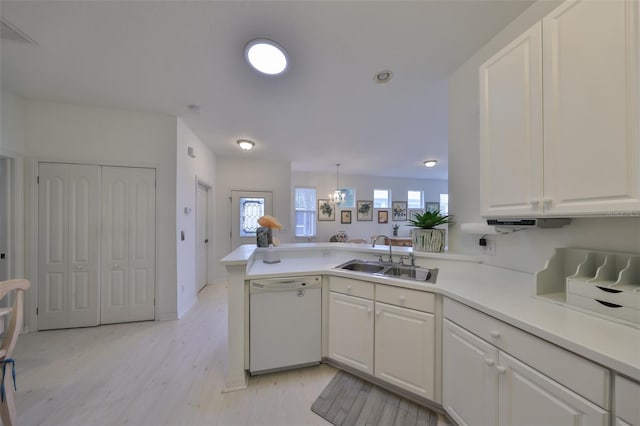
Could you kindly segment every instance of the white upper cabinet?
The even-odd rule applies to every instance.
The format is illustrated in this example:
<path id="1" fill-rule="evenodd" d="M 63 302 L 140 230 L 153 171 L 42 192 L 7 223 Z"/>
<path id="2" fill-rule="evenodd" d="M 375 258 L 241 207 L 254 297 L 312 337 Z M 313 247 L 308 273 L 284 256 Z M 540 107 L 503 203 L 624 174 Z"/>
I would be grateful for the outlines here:
<path id="1" fill-rule="evenodd" d="M 480 67 L 481 176 L 482 215 L 487 216 L 566 216 L 624 214 L 640 211 L 639 72 L 638 62 L 640 57 L 639 8 L 637 1 L 583 1 L 566 1 L 542 20 L 541 35 L 537 25 L 495 55 Z M 542 85 L 537 77 L 540 39 L 542 43 L 541 53 Z M 539 105 L 543 98 L 541 117 Z"/>
<path id="2" fill-rule="evenodd" d="M 542 180 L 542 75 L 541 24 L 537 23 L 480 67 L 480 100 L 481 186 L 482 214 L 486 216 L 537 216 L 541 214 Z"/>

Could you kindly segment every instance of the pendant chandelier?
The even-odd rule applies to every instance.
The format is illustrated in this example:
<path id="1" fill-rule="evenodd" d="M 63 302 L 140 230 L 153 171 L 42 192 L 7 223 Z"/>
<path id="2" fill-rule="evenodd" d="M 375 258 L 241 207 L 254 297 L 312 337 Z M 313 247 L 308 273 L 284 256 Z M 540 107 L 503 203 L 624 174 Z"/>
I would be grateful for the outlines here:
<path id="1" fill-rule="evenodd" d="M 337 163 L 336 166 L 337 170 L 336 175 L 336 190 L 329 194 L 329 196 L 330 202 L 338 206 L 345 201 L 346 197 L 346 194 L 340 189 L 339 180 L 339 171 L 340 163 Z"/>

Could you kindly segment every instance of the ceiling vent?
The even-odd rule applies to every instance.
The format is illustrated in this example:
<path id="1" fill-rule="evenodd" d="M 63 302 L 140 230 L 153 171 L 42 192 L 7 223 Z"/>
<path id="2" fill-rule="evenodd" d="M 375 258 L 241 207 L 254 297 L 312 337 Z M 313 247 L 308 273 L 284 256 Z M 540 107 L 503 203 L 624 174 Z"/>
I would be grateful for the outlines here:
<path id="1" fill-rule="evenodd" d="M 14 42 L 24 43 L 37 46 L 39 44 L 23 32 L 13 25 L 8 22 L 4 17 L 0 17 L 0 38 L 3 40 L 16 41 Z"/>

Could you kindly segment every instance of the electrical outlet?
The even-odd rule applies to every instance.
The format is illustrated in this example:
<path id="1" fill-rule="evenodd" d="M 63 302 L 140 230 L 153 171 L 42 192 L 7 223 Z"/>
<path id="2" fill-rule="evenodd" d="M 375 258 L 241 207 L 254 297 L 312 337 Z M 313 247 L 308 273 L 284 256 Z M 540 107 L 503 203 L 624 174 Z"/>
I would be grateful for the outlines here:
<path id="1" fill-rule="evenodd" d="M 496 243 L 497 242 L 488 240 L 486 246 L 486 254 L 487 254 L 491 256 L 495 256 L 496 254 Z"/>

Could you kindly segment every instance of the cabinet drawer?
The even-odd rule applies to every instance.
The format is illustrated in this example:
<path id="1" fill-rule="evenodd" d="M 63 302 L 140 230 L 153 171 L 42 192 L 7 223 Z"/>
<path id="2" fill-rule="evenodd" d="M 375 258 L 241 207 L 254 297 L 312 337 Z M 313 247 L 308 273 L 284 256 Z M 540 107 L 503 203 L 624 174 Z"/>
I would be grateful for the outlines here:
<path id="1" fill-rule="evenodd" d="M 329 284 L 330 291 L 341 293 L 373 300 L 374 296 L 374 284 L 368 282 L 346 278 L 331 276 Z"/>
<path id="2" fill-rule="evenodd" d="M 615 411 L 618 418 L 623 420 L 627 423 L 633 425 L 640 425 L 640 407 L 639 403 L 640 399 L 640 384 L 631 381 L 623 377 L 616 375 L 615 380 Z"/>
<path id="3" fill-rule="evenodd" d="M 444 306 L 444 313 L 445 317 L 500 349 L 514 356 L 520 360 L 603 408 L 609 409 L 609 392 L 610 375 L 607 369 L 579 356 L 492 317 L 451 299 L 445 297 Z"/>
<path id="4" fill-rule="evenodd" d="M 427 312 L 434 312 L 435 299 L 435 295 L 431 293 L 397 287 L 377 284 L 376 287 L 376 301 L 378 301 L 390 304 Z"/>

